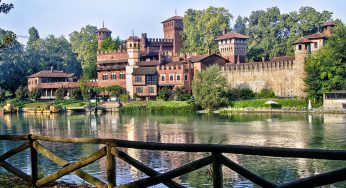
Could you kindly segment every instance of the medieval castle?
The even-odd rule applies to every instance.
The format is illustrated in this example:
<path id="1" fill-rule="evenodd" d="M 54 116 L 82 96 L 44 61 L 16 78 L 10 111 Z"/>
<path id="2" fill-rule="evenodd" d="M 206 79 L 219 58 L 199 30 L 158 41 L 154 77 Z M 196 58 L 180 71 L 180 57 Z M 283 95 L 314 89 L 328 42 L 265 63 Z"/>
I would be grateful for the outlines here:
<path id="1" fill-rule="evenodd" d="M 304 87 L 304 64 L 306 57 L 323 46 L 328 38 L 332 33 L 332 28 L 335 23 L 329 22 L 323 23 L 324 31 L 300 38 L 292 44 L 295 45 L 295 56 L 274 57 L 271 61 L 264 62 L 243 62 L 246 55 L 248 37 L 238 33 L 224 31 L 221 36 L 214 39 L 218 42 L 219 50 L 219 54 L 198 54 L 190 55 L 179 53 L 182 46 L 183 17 L 178 16 L 174 16 L 162 22 L 164 38 L 148 38 L 146 33 L 142 33 L 140 38 L 136 36 L 131 36 L 123 42 L 121 49 L 112 52 L 100 50 L 102 41 L 111 36 L 111 31 L 105 27 L 99 28 L 96 34 L 98 42 L 99 51 L 97 53 L 97 81 L 92 84 L 98 87 L 117 85 L 127 89 L 128 94 L 132 97 L 136 94 L 138 97 L 145 98 L 156 97 L 161 87 L 168 87 L 172 89 L 178 87 L 185 87 L 190 93 L 193 78 L 197 71 L 201 71 L 211 65 L 218 64 L 221 68 L 228 81 L 230 87 L 235 87 L 245 84 L 253 90 L 258 91 L 264 88 L 271 88 L 277 96 L 286 97 L 305 97 Z M 48 88 L 44 88 L 44 83 L 39 83 L 41 79 L 33 75 L 28 77 L 29 88 L 39 87 L 44 90 L 46 89 L 46 94 L 54 98 L 54 88 L 51 87 L 52 82 Z M 67 84 L 61 83 L 61 87 L 68 87 L 76 84 Z M 54 71 L 50 71 L 53 76 Z"/>

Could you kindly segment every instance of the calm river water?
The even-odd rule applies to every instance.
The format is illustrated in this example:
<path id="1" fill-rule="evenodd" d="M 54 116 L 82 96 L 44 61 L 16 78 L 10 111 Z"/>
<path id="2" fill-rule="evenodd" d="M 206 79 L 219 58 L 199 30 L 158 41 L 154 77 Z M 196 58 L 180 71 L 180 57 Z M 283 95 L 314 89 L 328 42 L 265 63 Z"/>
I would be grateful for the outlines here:
<path id="1" fill-rule="evenodd" d="M 333 115 L 327 114 L 317 115 L 295 114 L 261 114 L 253 113 L 249 114 L 239 113 L 223 116 L 219 115 L 175 116 L 136 116 L 120 115 L 116 113 L 108 113 L 103 115 L 91 116 L 83 114 L 71 115 L 37 115 L 25 114 L 0 116 L 0 134 L 7 134 L 18 135 L 32 133 L 31 134 L 73 137 L 112 138 L 141 141 L 168 143 L 215 143 L 300 148 L 346 149 L 346 115 Z M 240 155 L 228 155 L 229 158 L 250 170 L 275 183 L 281 183 L 346 166 L 346 162 L 322 160 L 302 159 L 286 159 L 270 157 L 263 157 Z M 131 149 L 124 149 L 128 154 L 160 172 L 164 172 L 176 168 L 193 160 L 203 157 L 206 153 L 163 152 Z M 43 144 L 52 151 L 68 161 L 73 162 L 98 150 L 102 146 L 83 144 L 68 144 L 44 142 Z M 189 187 L 211 187 L 211 182 L 209 173 L 209 167 L 207 167 L 175 179 L 179 183 Z M 117 163 L 117 183 L 120 184 L 132 181 L 147 176 L 119 159 Z M 224 179 L 225 187 L 256 187 L 249 181 L 229 170 L 224 167 Z M 12 164 L 30 174 L 30 166 L 29 151 L 27 150 L 7 160 Z M 106 180 L 106 162 L 104 158 L 82 169 L 101 179 Z M 39 155 L 39 174 L 49 174 L 57 170 L 58 166 Z M 21 143 L 8 141 L 0 141 L 0 154 L 5 152 Z M 82 182 L 76 175 L 64 176 L 61 180 L 78 183 Z M 331 187 L 346 187 L 346 183 L 338 183 Z M 164 187 L 162 184 L 154 187 Z"/>

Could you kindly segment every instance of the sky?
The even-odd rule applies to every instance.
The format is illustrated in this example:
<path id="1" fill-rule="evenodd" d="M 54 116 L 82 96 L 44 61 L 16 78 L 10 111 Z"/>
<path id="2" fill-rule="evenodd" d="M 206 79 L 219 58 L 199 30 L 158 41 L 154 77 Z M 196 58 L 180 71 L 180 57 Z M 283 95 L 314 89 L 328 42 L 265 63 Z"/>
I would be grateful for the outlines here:
<path id="1" fill-rule="evenodd" d="M 233 25 L 237 16 L 249 16 L 252 11 L 257 10 L 264 10 L 271 7 L 277 6 L 282 12 L 286 13 L 298 10 L 303 6 L 310 6 L 319 11 L 326 10 L 333 12 L 333 18 L 339 18 L 344 22 L 346 21 L 345 0 L 120 0 L 60 0 L 56 1 L 38 0 L 1 0 L 5 3 L 13 3 L 15 8 L 10 11 L 8 15 L 0 14 L 0 28 L 13 31 L 19 36 L 28 36 L 28 29 L 33 26 L 37 28 L 41 37 L 46 37 L 51 34 L 58 36 L 63 35 L 68 39 L 68 35 L 74 31 L 78 31 L 83 27 L 89 24 L 101 28 L 103 21 L 105 26 L 112 31 L 112 37 L 120 36 L 121 39 L 125 39 L 132 34 L 132 29 L 135 35 L 140 36 L 141 33 L 147 33 L 148 37 L 153 38 L 162 38 L 163 34 L 161 22 L 169 17 L 174 16 L 176 11 L 178 15 L 183 16 L 185 11 L 190 8 L 197 9 L 204 9 L 210 6 L 219 7 L 226 7 L 235 18 L 229 23 Z M 23 43 L 26 43 L 26 39 L 19 37 L 18 40 Z"/>

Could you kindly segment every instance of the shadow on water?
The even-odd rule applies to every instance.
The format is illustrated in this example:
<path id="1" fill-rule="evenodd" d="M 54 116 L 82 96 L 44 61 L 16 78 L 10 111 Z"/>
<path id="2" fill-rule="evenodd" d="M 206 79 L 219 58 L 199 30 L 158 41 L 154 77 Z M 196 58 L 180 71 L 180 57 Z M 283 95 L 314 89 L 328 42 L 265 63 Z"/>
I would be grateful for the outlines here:
<path id="1" fill-rule="evenodd" d="M 302 148 L 346 149 L 346 115 L 309 114 L 251 113 L 235 113 L 224 115 L 206 115 L 202 114 L 183 116 L 172 116 L 123 115 L 115 113 L 109 113 L 100 115 L 92 115 L 80 114 L 72 115 L 60 114 L 38 115 L 29 114 L 7 115 L 0 117 L 0 133 L 16 135 L 21 134 L 31 134 L 71 137 L 114 138 L 118 139 L 168 143 L 215 143 L 263 146 Z M 227 154 L 230 159 L 242 165 L 248 169 L 276 183 L 282 183 L 345 166 L 346 162 L 308 159 L 289 159 Z M 160 172 L 164 172 L 203 157 L 206 153 L 194 153 L 159 151 L 151 151 L 131 149 L 121 149 L 131 156 L 141 161 L 152 168 Z M 102 146 L 87 144 L 71 144 L 43 142 L 46 147 L 66 160 L 73 162 L 98 150 Z M 194 172 L 180 177 L 174 180 L 187 186 L 194 187 L 211 187 L 209 166 Z M 117 178 L 118 184 L 132 181 L 147 176 L 121 160 L 117 160 Z M 225 186 L 244 187 L 254 187 L 252 183 L 224 167 L 224 178 Z M 30 172 L 29 151 L 25 151 L 10 158 L 8 162 L 28 173 Z M 106 181 L 106 162 L 104 158 L 82 169 Z M 58 166 L 39 155 L 39 164 L 40 175 L 49 174 L 57 170 Z M 17 142 L 3 141 L 0 144 L 0 152 L 3 153 L 21 144 Z M 70 182 L 81 182 L 79 178 L 73 175 L 63 176 L 62 180 Z M 338 187 L 346 187 L 344 183 L 334 185 Z"/>

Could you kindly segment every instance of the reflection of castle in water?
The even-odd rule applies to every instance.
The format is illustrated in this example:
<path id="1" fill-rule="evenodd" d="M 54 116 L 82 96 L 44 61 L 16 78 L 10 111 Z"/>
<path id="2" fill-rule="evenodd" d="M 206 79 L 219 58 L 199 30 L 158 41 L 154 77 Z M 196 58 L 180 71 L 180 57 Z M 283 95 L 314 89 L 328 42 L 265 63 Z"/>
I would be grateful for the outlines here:
<path id="1" fill-rule="evenodd" d="M 341 146 L 344 140 L 341 132 L 346 131 L 345 123 L 346 115 L 312 115 L 310 119 L 306 114 L 285 117 L 284 115 L 264 116 L 249 120 L 245 117 L 208 118 L 204 117 L 183 118 L 179 117 L 141 117 L 123 116 L 116 113 L 108 113 L 100 116 L 90 116 L 85 114 L 75 115 L 41 115 L 25 114 L 17 116 L 5 116 L 0 118 L 1 134 L 9 133 L 14 134 L 25 134 L 29 133 L 43 135 L 71 137 L 87 137 L 110 138 L 150 142 L 171 143 L 208 143 L 209 137 L 214 137 L 213 143 L 217 143 L 223 138 L 229 139 L 223 144 L 233 144 L 303 148 L 321 147 L 333 149 L 326 139 L 336 139 Z M 124 148 L 119 148 L 134 158 L 160 172 L 168 171 L 200 158 L 202 154 L 188 153 L 184 152 L 152 151 Z M 72 161 L 93 153 L 103 146 L 75 144 L 70 148 L 68 144 L 60 143 L 54 143 L 49 145 L 52 150 L 64 152 L 65 159 Z M 321 169 L 313 167 L 313 160 L 301 159 L 290 159 L 289 173 L 297 174 L 298 178 L 320 173 Z M 117 158 L 118 182 L 123 183 L 144 177 L 141 172 Z M 106 180 L 106 160 L 104 158 L 86 168 L 88 172 L 102 171 L 101 178 Z M 232 160 L 241 164 L 251 163 L 250 156 L 232 155 Z M 280 168 L 287 168 L 278 162 L 274 162 L 273 170 Z M 231 176 L 238 180 L 242 178 L 231 172 Z M 2 153 L 10 148 L 2 144 Z M 180 178 L 177 182 L 186 182 L 185 178 Z M 29 160 L 25 157 L 23 164 Z M 255 160 L 253 166 L 257 165 Z M 67 146 L 71 149 L 66 150 Z"/>

